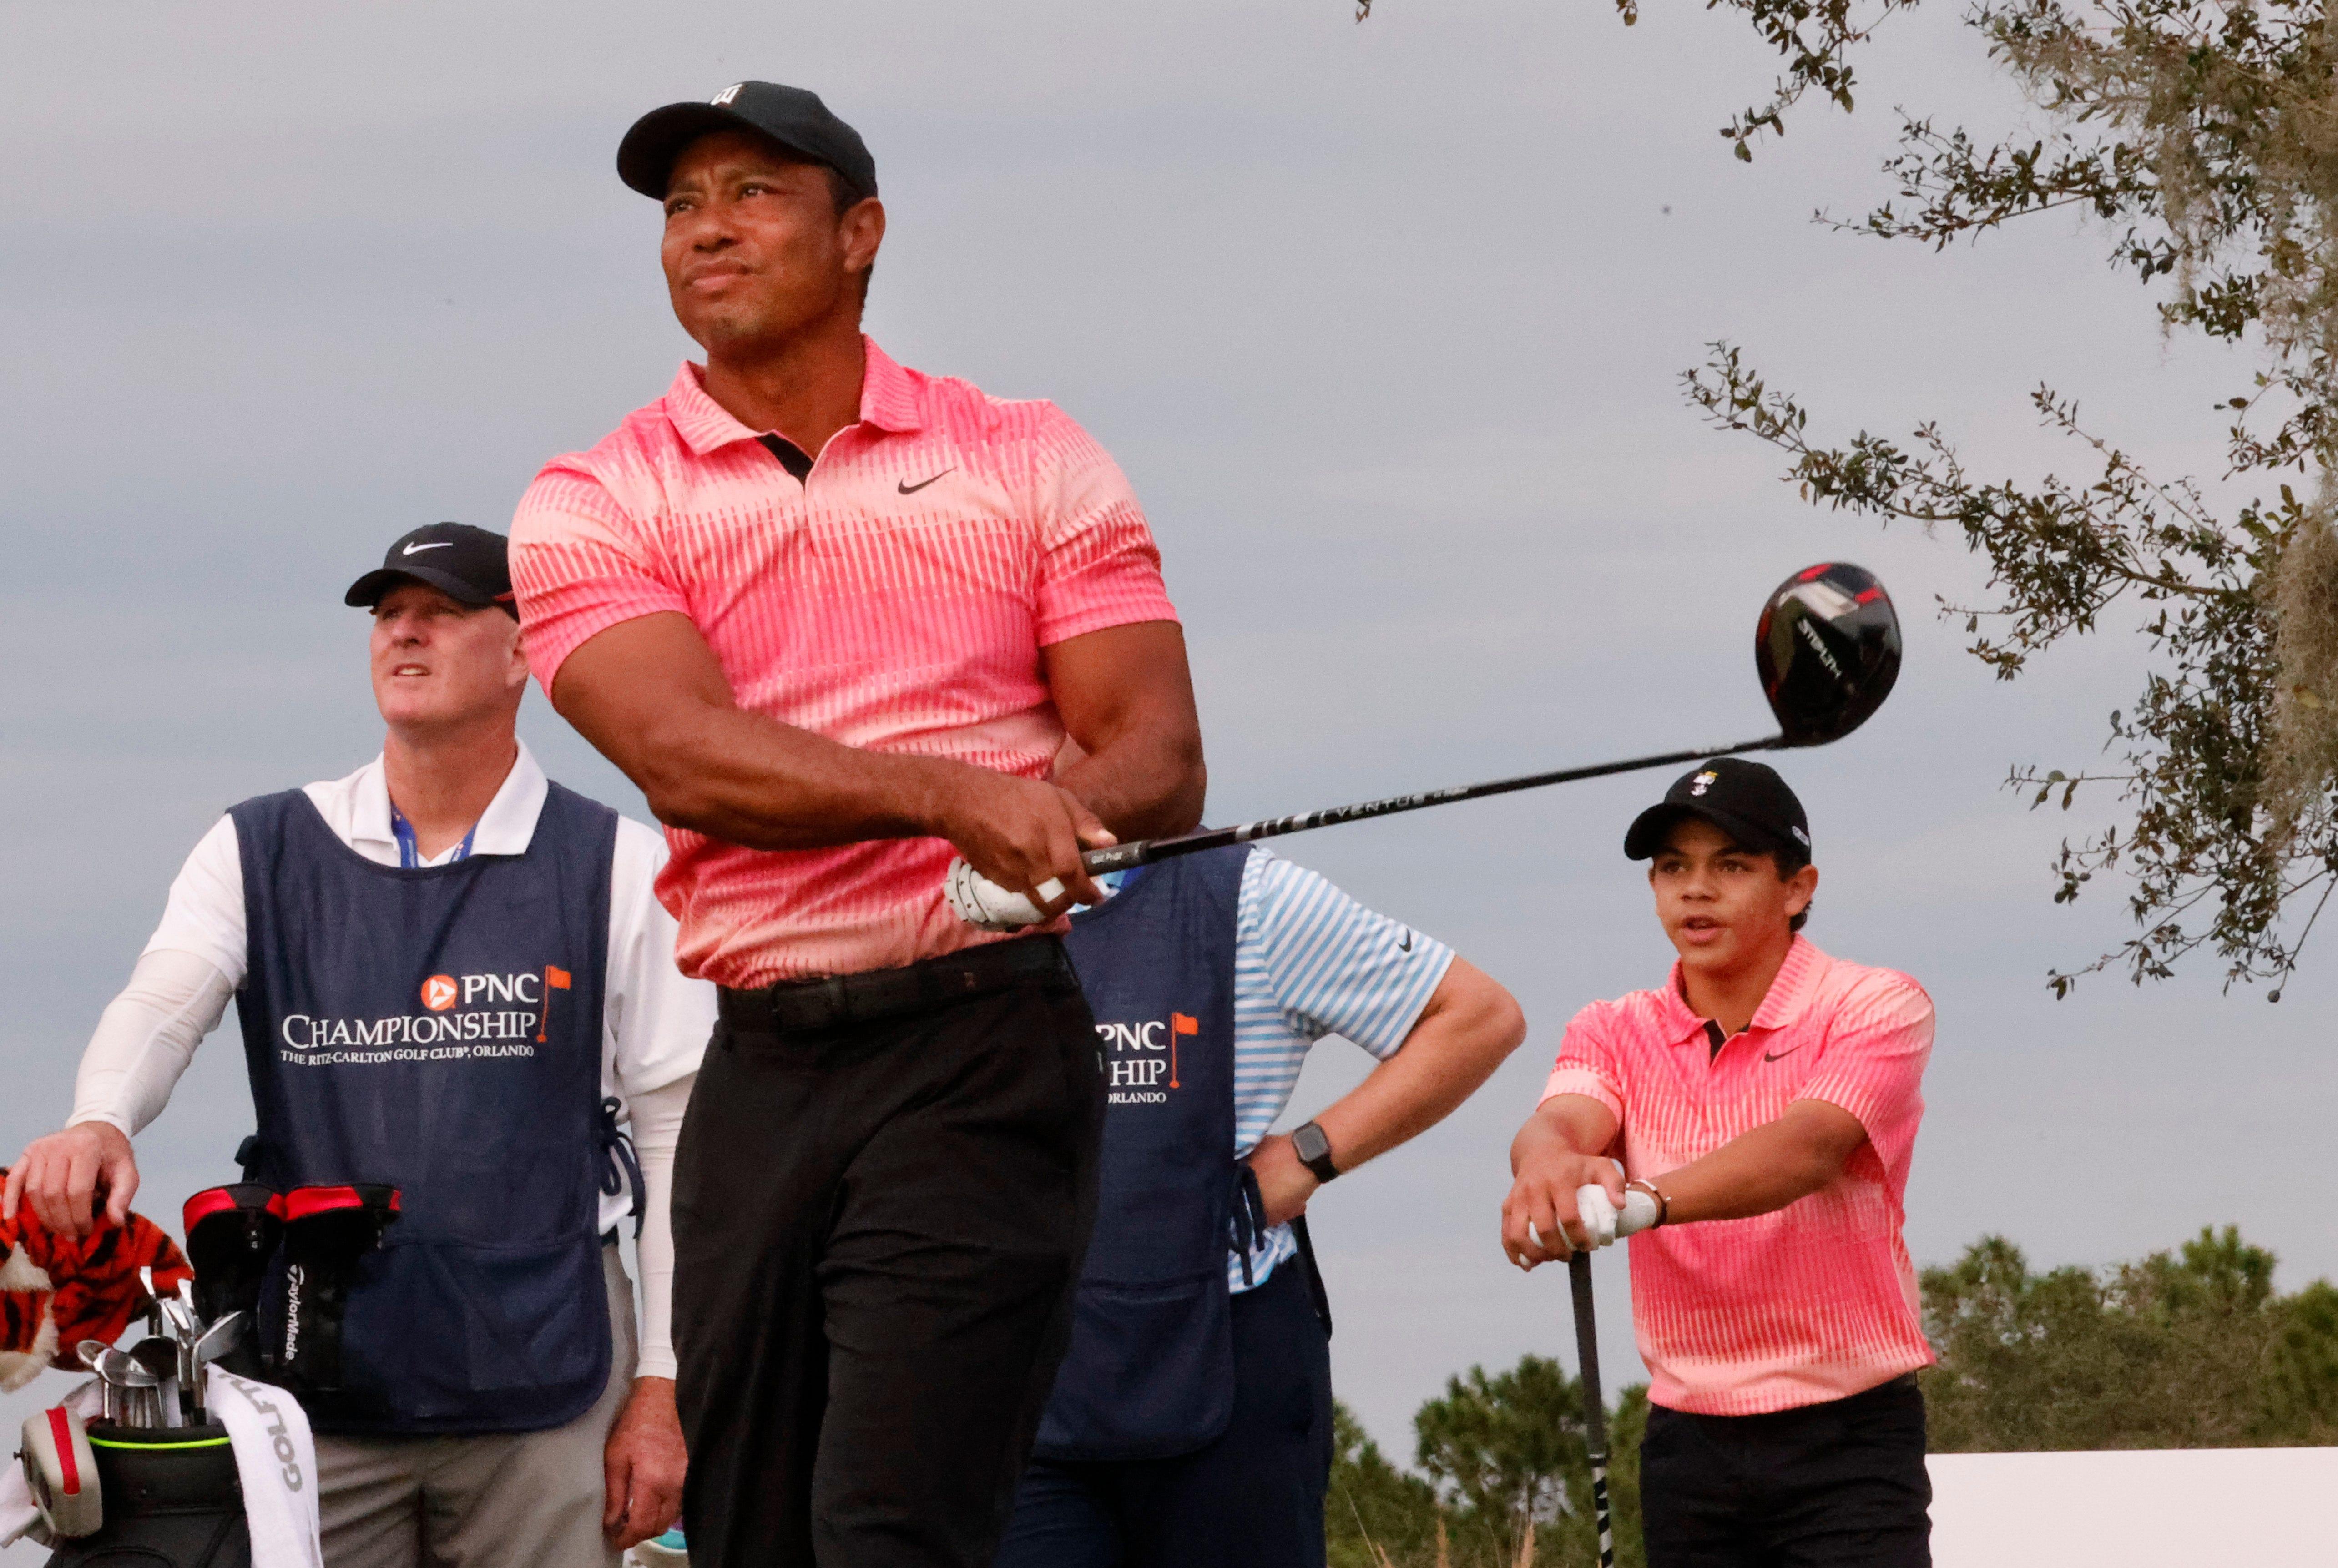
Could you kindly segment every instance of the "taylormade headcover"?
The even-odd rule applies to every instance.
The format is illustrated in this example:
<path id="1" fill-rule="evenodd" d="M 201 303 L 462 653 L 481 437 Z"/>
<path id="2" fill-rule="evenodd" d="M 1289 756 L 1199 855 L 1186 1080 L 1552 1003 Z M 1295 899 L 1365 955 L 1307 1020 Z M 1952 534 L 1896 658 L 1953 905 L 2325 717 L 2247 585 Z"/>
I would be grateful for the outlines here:
<path id="1" fill-rule="evenodd" d="M 283 1196 L 285 1267 L 281 1335 L 267 1357 L 290 1387 L 302 1394 L 333 1392 L 341 1387 L 341 1331 L 348 1298 L 359 1260 L 379 1244 L 383 1233 L 399 1217 L 400 1199 L 398 1188 L 378 1184 L 298 1187 Z"/>
<path id="2" fill-rule="evenodd" d="M 194 1268 L 195 1309 L 203 1322 L 211 1324 L 239 1311 L 256 1321 L 261 1286 L 282 1231 L 281 1200 L 268 1188 L 255 1183 L 236 1183 L 199 1191 L 188 1200 L 182 1213 L 188 1256 Z M 257 1338 L 248 1338 L 224 1359 L 227 1369 L 252 1378 L 262 1375 Z"/>

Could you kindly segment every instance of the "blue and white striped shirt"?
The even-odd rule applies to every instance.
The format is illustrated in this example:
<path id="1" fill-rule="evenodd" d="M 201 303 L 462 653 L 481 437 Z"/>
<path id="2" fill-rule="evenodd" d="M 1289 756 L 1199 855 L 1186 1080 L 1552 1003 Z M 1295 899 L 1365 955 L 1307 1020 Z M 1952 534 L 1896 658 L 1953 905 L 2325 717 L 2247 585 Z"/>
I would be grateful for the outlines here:
<path id="1" fill-rule="evenodd" d="M 1309 1049 L 1323 1036 L 1338 1034 L 1383 1061 L 1398 1052 L 1455 956 L 1447 946 L 1360 905 L 1320 875 L 1253 846 L 1245 865 L 1238 896 L 1234 994 L 1234 1157 L 1246 1156 L 1272 1129 L 1295 1089 Z M 1261 1236 L 1251 1259 L 1252 1282 L 1262 1285 L 1277 1265 L 1296 1254 L 1296 1242 L 1287 1223 Z M 1244 1290 L 1240 1255 L 1229 1249 L 1231 1289 Z M 1104 879 L 1116 889 L 1118 876 Z"/>

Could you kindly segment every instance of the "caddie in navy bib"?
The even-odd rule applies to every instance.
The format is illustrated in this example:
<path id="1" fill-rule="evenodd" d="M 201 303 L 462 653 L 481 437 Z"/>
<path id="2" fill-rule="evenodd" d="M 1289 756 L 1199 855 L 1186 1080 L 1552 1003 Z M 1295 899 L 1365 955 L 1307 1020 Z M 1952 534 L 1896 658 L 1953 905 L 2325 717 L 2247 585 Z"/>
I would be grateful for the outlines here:
<path id="1" fill-rule="evenodd" d="M 1077 1296 L 1073 1337 L 1046 1408 L 1035 1454 L 1055 1460 L 1135 1460 L 1174 1456 L 1204 1447 L 1227 1427 L 1235 1386 L 1228 1276 L 1229 1247 L 1264 1225 L 1253 1177 L 1234 1157 L 1233 988 L 1238 898 L 1247 848 L 1200 853 L 1154 865 L 1103 906 L 1076 914 L 1066 945 L 1096 1023 L 1107 1097 L 1096 1219 Z"/>
<path id="2" fill-rule="evenodd" d="M 376 864 L 339 840 L 300 790 L 260 797 L 234 807 L 247 911 L 249 971 L 237 1000 L 259 1129 L 248 1178 L 277 1190 L 342 1183 L 390 1183 L 402 1191 L 402 1217 L 359 1265 L 341 1331 L 341 1389 L 303 1396 L 316 1428 L 337 1433 L 470 1433 L 548 1429 L 584 1413 L 608 1381 L 612 1348 L 598 1230 L 601 1053 L 614 813 L 553 783 L 525 855 L 470 857 L 417 869 Z"/>

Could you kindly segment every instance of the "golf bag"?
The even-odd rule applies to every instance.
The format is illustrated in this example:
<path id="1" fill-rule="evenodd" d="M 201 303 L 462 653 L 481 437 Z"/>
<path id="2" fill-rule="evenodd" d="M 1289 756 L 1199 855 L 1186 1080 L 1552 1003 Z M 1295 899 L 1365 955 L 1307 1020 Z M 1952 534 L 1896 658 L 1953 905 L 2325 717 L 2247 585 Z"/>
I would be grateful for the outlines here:
<path id="1" fill-rule="evenodd" d="M 235 1460 L 227 1430 L 216 1426 L 143 1429 L 101 1421 L 88 1424 L 88 1442 L 94 1459 L 103 1522 L 93 1534 L 58 1542 L 47 1568 L 250 1568 L 250 1545 Z"/>

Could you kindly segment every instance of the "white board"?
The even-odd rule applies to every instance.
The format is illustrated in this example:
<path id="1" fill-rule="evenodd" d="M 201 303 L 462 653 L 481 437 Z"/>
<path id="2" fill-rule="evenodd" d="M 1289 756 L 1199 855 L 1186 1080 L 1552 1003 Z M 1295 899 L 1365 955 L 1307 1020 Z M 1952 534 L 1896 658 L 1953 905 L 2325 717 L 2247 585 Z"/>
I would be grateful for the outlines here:
<path id="1" fill-rule="evenodd" d="M 2220 1563 L 2256 1568 L 2338 1568 L 2338 1447 L 1936 1455 L 1927 1461 L 1934 1488 L 1932 1546 L 1935 1568 L 2076 1568 L 2100 1563 L 2127 1568 L 2196 1568 Z"/>

